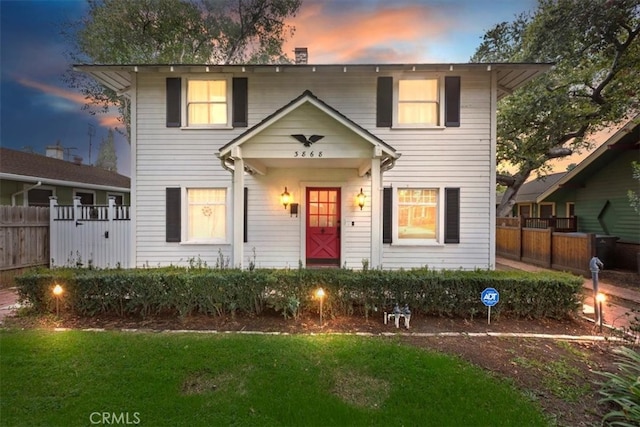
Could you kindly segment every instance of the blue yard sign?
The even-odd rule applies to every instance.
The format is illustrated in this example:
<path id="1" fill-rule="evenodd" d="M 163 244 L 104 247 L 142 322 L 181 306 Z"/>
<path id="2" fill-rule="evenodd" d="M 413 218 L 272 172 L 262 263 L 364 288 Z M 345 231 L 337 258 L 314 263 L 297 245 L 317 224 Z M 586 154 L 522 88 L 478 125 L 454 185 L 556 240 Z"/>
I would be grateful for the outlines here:
<path id="1" fill-rule="evenodd" d="M 495 305 L 499 302 L 499 295 L 498 291 L 494 288 L 487 288 L 481 292 L 481 300 L 485 306 L 491 307 Z"/>
<path id="2" fill-rule="evenodd" d="M 482 291 L 481 296 L 481 300 L 484 305 L 488 307 L 488 324 L 490 324 L 491 307 L 495 305 L 499 302 L 499 295 L 498 291 L 494 288 L 487 288 Z"/>

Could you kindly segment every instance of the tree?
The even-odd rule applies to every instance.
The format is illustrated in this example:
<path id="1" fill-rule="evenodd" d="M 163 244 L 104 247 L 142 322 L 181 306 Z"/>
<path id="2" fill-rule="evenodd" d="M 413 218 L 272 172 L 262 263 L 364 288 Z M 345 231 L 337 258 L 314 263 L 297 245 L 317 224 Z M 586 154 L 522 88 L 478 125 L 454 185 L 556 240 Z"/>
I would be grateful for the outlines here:
<path id="1" fill-rule="evenodd" d="M 543 176 L 550 168 L 549 162 L 589 148 L 592 143 L 585 137 L 599 129 L 627 120 L 629 115 L 640 108 L 640 44 L 638 40 L 640 29 L 640 0 L 540 0 L 534 15 L 521 14 L 511 23 L 500 23 L 486 33 L 480 46 L 471 60 L 475 62 L 549 62 L 554 64 L 551 70 L 500 101 L 498 108 L 497 143 L 498 183 L 508 187 L 497 211 L 498 216 L 507 216 L 515 203 L 515 196 L 522 185 L 534 172 Z"/>
<path id="2" fill-rule="evenodd" d="M 194 64 L 277 63 L 290 62 L 281 49 L 286 38 L 293 34 L 294 28 L 285 23 L 285 18 L 296 15 L 302 0 L 88 0 L 89 7 L 88 14 L 81 22 L 69 23 L 65 34 L 74 48 L 66 53 L 72 63 L 118 64 Z M 100 85 L 87 75 L 70 70 L 64 75 L 68 85 L 81 91 L 89 101 L 84 108 L 93 114 L 107 111 L 110 106 L 117 106 L 121 115 L 121 122 L 128 126 L 129 118 L 129 106 L 126 99 Z M 128 128 L 122 133 L 129 134 Z"/>
<path id="3" fill-rule="evenodd" d="M 95 164 L 96 167 L 99 167 L 110 171 L 117 172 L 117 157 L 115 149 L 113 129 L 109 129 L 108 133 L 107 138 L 102 140 L 99 149 L 98 157 Z"/>

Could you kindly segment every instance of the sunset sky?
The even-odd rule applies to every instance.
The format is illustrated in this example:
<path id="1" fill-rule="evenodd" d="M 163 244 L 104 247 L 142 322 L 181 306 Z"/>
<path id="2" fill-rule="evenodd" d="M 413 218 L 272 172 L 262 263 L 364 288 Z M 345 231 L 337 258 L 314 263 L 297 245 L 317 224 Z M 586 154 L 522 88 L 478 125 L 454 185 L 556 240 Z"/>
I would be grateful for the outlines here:
<path id="1" fill-rule="evenodd" d="M 305 0 L 297 16 L 289 22 L 296 27 L 295 35 L 285 44 L 285 51 L 292 53 L 294 47 L 308 47 L 309 62 L 317 64 L 336 63 L 446 63 L 468 62 L 479 44 L 484 33 L 498 22 L 511 21 L 517 14 L 535 9 L 536 0 Z M 65 22 L 79 20 L 88 9 L 84 0 L 44 1 L 0 0 L 1 79 L 0 96 L 0 145 L 22 151 L 26 146 L 44 155 L 45 146 L 54 144 L 59 140 L 64 147 L 75 147 L 70 153 L 83 157 L 85 163 L 89 162 L 89 127 L 93 127 L 91 162 L 95 162 L 100 142 L 106 137 L 108 129 L 117 125 L 115 114 L 92 116 L 81 108 L 84 103 L 81 95 L 67 87 L 61 78 L 68 65 L 63 52 L 69 49 L 60 33 Z M 119 135 L 116 140 L 119 173 L 130 175 L 129 145 Z"/>

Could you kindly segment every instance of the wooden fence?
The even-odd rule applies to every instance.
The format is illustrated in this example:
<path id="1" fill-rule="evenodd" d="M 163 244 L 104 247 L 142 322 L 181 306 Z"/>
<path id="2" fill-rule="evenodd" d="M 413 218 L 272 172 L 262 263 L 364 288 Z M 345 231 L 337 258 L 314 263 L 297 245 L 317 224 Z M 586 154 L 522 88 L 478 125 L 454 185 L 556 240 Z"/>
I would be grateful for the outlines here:
<path id="1" fill-rule="evenodd" d="M 46 207 L 0 206 L 0 287 L 7 287 L 13 285 L 13 278 L 28 268 L 38 266 L 47 266 L 49 262 L 49 217 L 50 209 Z"/>
<path id="2" fill-rule="evenodd" d="M 503 221 L 503 218 L 498 218 L 496 229 L 496 255 L 506 258 L 524 262 L 555 270 L 568 271 L 578 274 L 590 276 L 588 265 L 590 259 L 596 252 L 596 234 L 559 232 L 551 228 L 542 229 L 513 226 L 513 222 Z"/>

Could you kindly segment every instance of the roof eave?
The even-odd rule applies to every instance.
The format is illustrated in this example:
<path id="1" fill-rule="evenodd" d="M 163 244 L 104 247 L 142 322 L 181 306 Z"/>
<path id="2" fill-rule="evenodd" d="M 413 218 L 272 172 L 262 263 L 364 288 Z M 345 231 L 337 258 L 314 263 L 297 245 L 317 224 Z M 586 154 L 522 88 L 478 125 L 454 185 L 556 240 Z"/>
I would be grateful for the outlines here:
<path id="1" fill-rule="evenodd" d="M 565 185 L 587 168 L 602 155 L 608 151 L 610 146 L 615 144 L 630 132 L 634 127 L 639 125 L 638 120 L 640 120 L 640 114 L 638 114 L 615 133 L 575 167 L 559 180 L 545 192 L 538 196 L 535 202 L 539 203 L 560 189 L 564 185 Z"/>
<path id="2" fill-rule="evenodd" d="M 73 67 L 75 71 L 84 72 L 90 75 L 100 83 L 113 90 L 120 95 L 128 96 L 128 91 L 132 84 L 133 74 L 140 72 L 155 72 L 178 73 L 189 72 L 208 73 L 235 72 L 239 71 L 243 73 L 256 72 L 291 72 L 315 72 L 325 70 L 340 72 L 346 72 L 350 70 L 365 71 L 376 73 L 404 71 L 409 72 L 423 71 L 438 72 L 453 72 L 471 70 L 497 71 L 498 75 L 498 99 L 506 96 L 532 79 L 548 71 L 554 65 L 550 63 L 440 63 L 426 64 L 421 64 L 307 64 L 255 65 L 247 64 L 243 65 L 171 64 L 141 64 L 107 65 L 78 64 Z"/>
<path id="3" fill-rule="evenodd" d="M 25 175 L 0 172 L 0 178 L 8 180 L 18 181 L 35 182 L 41 181 L 43 185 L 49 185 L 70 187 L 96 190 L 100 190 L 120 192 L 130 193 L 130 188 L 124 187 L 105 185 L 87 183 L 76 181 L 68 181 L 56 179 Z"/>

